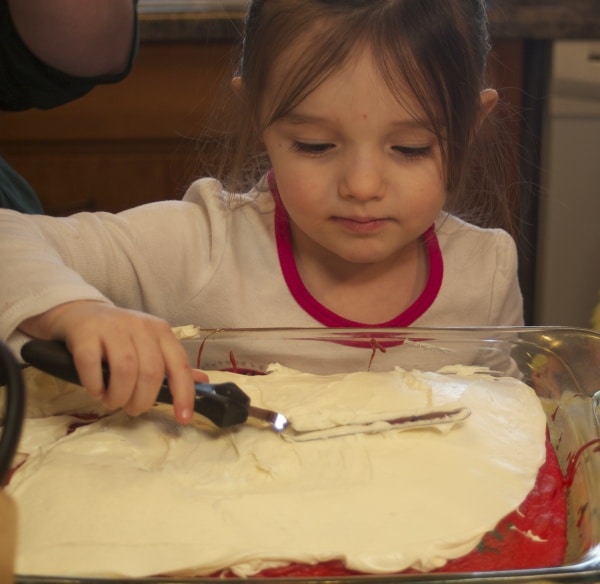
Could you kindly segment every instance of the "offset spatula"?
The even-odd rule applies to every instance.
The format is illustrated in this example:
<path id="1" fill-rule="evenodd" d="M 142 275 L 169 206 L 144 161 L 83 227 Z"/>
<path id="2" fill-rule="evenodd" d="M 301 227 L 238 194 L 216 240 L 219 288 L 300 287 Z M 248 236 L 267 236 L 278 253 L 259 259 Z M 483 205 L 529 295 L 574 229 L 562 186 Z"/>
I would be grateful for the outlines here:
<path id="1" fill-rule="evenodd" d="M 230 382 L 215 384 L 196 382 L 195 387 L 195 399 L 194 410 L 198 413 L 212 421 L 218 427 L 225 428 L 245 423 L 249 417 L 256 418 L 269 424 L 275 431 L 280 432 L 284 430 L 288 424 L 286 417 L 277 412 L 256 407 L 250 404 L 250 398 L 235 384 Z M 75 384 L 80 384 L 80 380 L 71 354 L 64 343 L 60 341 L 49 341 L 36 339 L 27 342 L 22 348 L 21 355 L 24 361 L 46 373 Z M 172 396 L 168 386 L 168 381 L 166 376 L 157 396 L 157 402 L 173 404 Z M 110 374 L 107 363 L 103 363 L 104 382 L 107 387 Z"/>
<path id="2" fill-rule="evenodd" d="M 218 427 L 225 428 L 243 424 L 250 418 L 254 418 L 269 425 L 273 430 L 294 441 L 305 441 L 344 436 L 349 434 L 381 432 L 386 428 L 374 428 L 360 424 L 334 425 L 324 428 L 320 424 L 313 428 L 295 429 L 285 416 L 277 412 L 250 405 L 250 397 L 232 381 L 218 384 L 202 383 L 195 383 L 195 399 L 194 410 L 209 419 Z M 25 361 L 43 371 L 69 382 L 81 384 L 71 355 L 64 343 L 59 341 L 31 340 L 22 347 L 21 354 Z M 442 408 L 419 414 L 411 414 L 379 418 L 375 421 L 388 422 L 386 427 L 394 427 L 400 429 L 419 428 L 452 424 L 464 421 L 471 414 L 467 407 L 457 407 L 453 409 Z M 157 402 L 173 403 L 166 377 L 157 395 Z M 110 374 L 107 364 L 103 363 L 104 382 L 107 387 Z"/>

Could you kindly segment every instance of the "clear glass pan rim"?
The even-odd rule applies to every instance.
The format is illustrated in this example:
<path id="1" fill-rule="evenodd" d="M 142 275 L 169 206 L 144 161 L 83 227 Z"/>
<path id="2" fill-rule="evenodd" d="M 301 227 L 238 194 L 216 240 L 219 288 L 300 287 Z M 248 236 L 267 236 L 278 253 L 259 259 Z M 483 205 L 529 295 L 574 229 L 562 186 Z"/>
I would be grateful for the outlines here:
<path id="1" fill-rule="evenodd" d="M 338 339 L 345 336 L 359 335 L 363 338 L 376 338 L 380 336 L 388 340 L 395 337 L 401 339 L 431 337 L 435 339 L 452 339 L 465 342 L 490 343 L 502 342 L 521 343 L 553 351 L 582 342 L 591 342 L 600 356 L 600 332 L 591 329 L 557 326 L 523 326 L 519 327 L 446 327 L 370 328 L 305 328 L 301 327 L 277 328 L 199 329 L 198 334 L 183 340 L 209 343 L 231 337 L 244 339 L 253 337 L 283 339 Z M 226 578 L 232 582 L 282 584 L 288 582 L 307 584 L 341 584 L 351 582 L 359 584 L 405 584 L 416 583 L 441 584 L 445 582 L 477 584 L 496 581 L 506 583 L 600 582 L 600 541 L 577 562 L 557 567 L 507 571 L 448 573 L 431 573 L 403 575 L 379 575 L 315 578 Z M 107 584 L 120 581 L 160 584 L 186 584 L 215 583 L 219 578 L 198 577 L 194 578 L 149 578 L 131 579 L 54 577 L 15 575 L 15 584 Z"/>

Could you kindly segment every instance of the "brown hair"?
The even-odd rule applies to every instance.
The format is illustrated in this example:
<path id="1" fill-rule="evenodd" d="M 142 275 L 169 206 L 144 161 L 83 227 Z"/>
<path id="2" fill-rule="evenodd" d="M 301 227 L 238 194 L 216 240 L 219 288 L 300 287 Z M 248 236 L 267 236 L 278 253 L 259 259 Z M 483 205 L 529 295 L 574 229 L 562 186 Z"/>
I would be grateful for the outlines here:
<path id="1" fill-rule="evenodd" d="M 269 167 L 268 158 L 260 142 L 261 132 L 276 120 L 290 112 L 329 75 L 340 68 L 359 47 L 369 46 L 382 76 L 392 93 L 401 101 L 401 88 L 408 86 L 421 106 L 441 144 L 448 192 L 447 210 L 481 225 L 499 225 L 511 231 L 511 214 L 506 203 L 506 161 L 502 150 L 504 140 L 498 139 L 491 115 L 481 124 L 480 91 L 486 87 L 486 64 L 490 48 L 484 0 L 255 0 L 250 3 L 237 74 L 242 78 L 243 90 L 238 97 L 237 114 L 229 140 L 229 149 L 221 156 L 226 165 L 221 172 L 226 187 L 233 192 L 247 190 L 256 183 Z M 266 116 L 258 116 L 265 106 L 261 101 L 275 65 L 282 67 L 283 80 Z M 280 58 L 294 43 L 301 43 L 303 51 L 294 51 L 294 60 L 288 57 L 283 66 Z"/>

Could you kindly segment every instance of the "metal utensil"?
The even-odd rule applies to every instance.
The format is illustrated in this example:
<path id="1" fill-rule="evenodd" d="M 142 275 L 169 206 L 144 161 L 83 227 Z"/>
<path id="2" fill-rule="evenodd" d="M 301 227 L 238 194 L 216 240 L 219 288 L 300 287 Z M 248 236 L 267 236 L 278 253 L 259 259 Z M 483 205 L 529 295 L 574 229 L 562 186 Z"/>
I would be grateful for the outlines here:
<path id="1" fill-rule="evenodd" d="M 277 432 L 294 441 L 306 441 L 337 437 L 359 433 L 377 433 L 393 428 L 403 429 L 429 427 L 463 422 L 471 414 L 467 407 L 441 408 L 419 414 L 396 415 L 392 417 L 382 417 L 367 424 L 357 423 L 310 429 L 296 430 L 283 414 L 251 405 L 249 396 L 235 383 L 227 382 L 214 384 L 196 382 L 195 387 L 195 399 L 194 410 L 209 419 L 218 427 L 225 428 L 243 424 L 251 417 L 265 424 Z M 25 361 L 43 371 L 69 382 L 81 384 L 72 356 L 63 342 L 39 340 L 35 339 L 28 342 L 22 347 L 21 354 Z M 163 403 L 173 403 L 172 396 L 165 378 L 157 396 L 157 401 Z M 107 363 L 103 363 L 104 384 L 108 385 L 110 373 Z"/>
<path id="2" fill-rule="evenodd" d="M 286 417 L 277 412 L 250 405 L 250 398 L 236 384 L 229 382 L 214 384 L 196 382 L 195 387 L 195 397 L 194 410 L 210 420 L 219 427 L 225 428 L 245 423 L 249 417 L 256 418 L 267 423 L 277 432 L 283 431 L 289 425 Z M 81 384 L 71 353 L 63 342 L 34 339 L 24 344 L 21 350 L 21 355 L 24 361 L 46 373 L 75 384 Z M 156 400 L 162 403 L 174 403 L 168 385 L 168 381 L 165 376 Z M 108 385 L 110 373 L 107 363 L 102 363 L 105 387 Z"/>
<path id="3" fill-rule="evenodd" d="M 345 425 L 332 425 L 328 427 L 316 427 L 312 429 L 295 430 L 293 419 L 290 423 L 283 436 L 289 440 L 298 442 L 336 438 L 356 434 L 378 434 L 392 429 L 403 430 L 450 425 L 464 422 L 471 414 L 470 408 L 463 406 L 445 409 L 441 408 L 417 414 L 411 414 L 389 417 L 383 416 L 366 423 L 353 423 Z"/>

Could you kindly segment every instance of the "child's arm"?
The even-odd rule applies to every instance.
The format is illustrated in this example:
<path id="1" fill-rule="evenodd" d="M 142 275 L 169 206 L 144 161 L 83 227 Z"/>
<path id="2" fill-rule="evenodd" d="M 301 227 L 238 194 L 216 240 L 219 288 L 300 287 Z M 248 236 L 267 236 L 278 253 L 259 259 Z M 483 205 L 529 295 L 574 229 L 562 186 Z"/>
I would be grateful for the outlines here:
<path id="1" fill-rule="evenodd" d="M 118 215 L 85 213 L 66 218 L 25 215 L 7 210 L 0 210 L 0 274 L 8 276 L 0 278 L 0 337 L 17 353 L 23 340 L 20 332 L 39 338 L 65 340 L 74 355 L 79 374 L 92 393 L 100 394 L 100 359 L 108 359 L 113 381 L 106 397 L 110 406 L 125 405 L 132 414 L 151 404 L 158 391 L 159 383 L 165 374 L 169 377 L 177 415 L 185 417 L 188 404 L 192 404 L 191 378 L 205 382 L 206 375 L 191 371 L 187 356 L 169 327 L 174 324 L 203 324 L 202 307 L 194 301 L 219 264 L 226 223 L 222 218 L 225 211 L 220 199 L 210 196 L 216 187 L 212 182 L 195 187 L 198 202 L 164 201 L 129 210 Z M 210 209 L 199 203 L 215 201 Z"/>
<path id="2" fill-rule="evenodd" d="M 100 400 L 109 409 L 124 407 L 129 414 L 136 415 L 148 410 L 153 404 L 163 379 L 166 374 L 173 397 L 175 414 L 180 422 L 190 422 L 193 412 L 193 381 L 207 381 L 206 375 L 191 369 L 187 355 L 166 321 L 140 312 L 115 307 L 107 303 L 94 301 L 76 301 L 63 304 L 24 321 L 19 327 L 21 331 L 33 337 L 47 339 L 64 339 L 72 354 L 82 383 L 92 396 Z M 104 388 L 101 367 L 102 359 L 108 363 L 111 374 L 108 388 Z"/>

